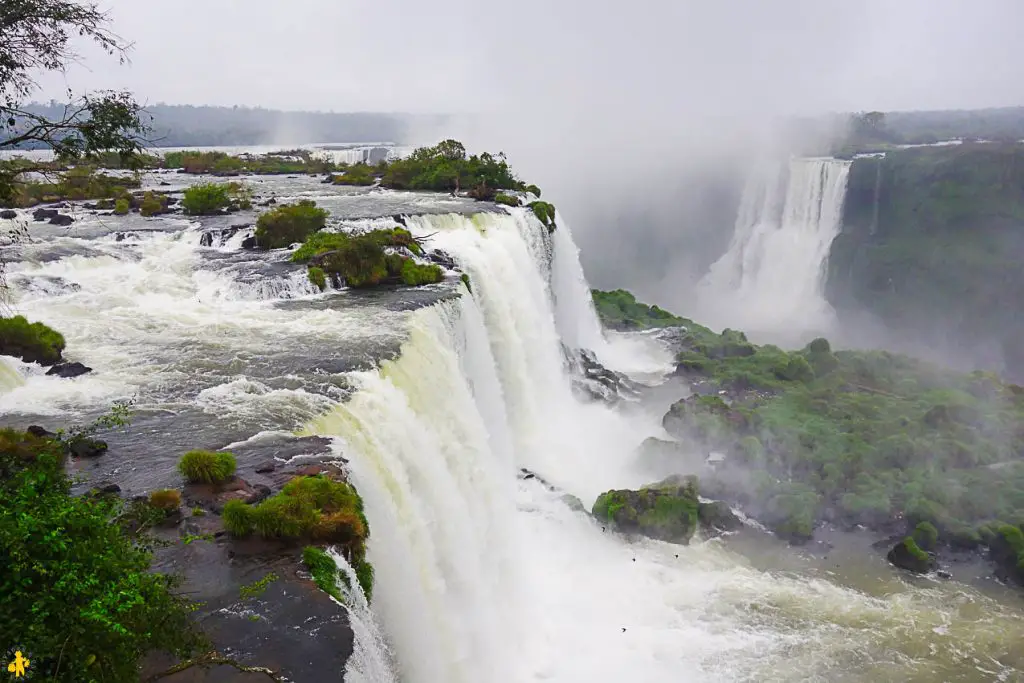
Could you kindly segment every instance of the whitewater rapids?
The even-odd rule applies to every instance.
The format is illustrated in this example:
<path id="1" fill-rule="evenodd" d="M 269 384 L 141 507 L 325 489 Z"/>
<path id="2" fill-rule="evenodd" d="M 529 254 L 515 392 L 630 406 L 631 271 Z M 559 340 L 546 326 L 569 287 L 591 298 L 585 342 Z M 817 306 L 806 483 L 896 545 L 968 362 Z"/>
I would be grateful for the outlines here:
<path id="1" fill-rule="evenodd" d="M 297 431 L 331 436 L 365 502 L 371 530 L 369 557 L 377 572 L 373 603 L 349 596 L 357 648 L 346 672 L 324 671 L 322 679 L 364 683 L 592 683 L 596 681 L 1010 681 L 1021 675 L 1020 654 L 1013 654 L 1024 634 L 1019 607 L 958 583 L 906 582 L 880 560 L 836 554 L 826 565 L 787 549 L 749 551 L 725 539 L 682 547 L 652 541 L 627 543 L 570 506 L 563 494 L 578 496 L 587 508 L 602 490 L 643 485 L 648 479 L 633 467 L 633 450 L 646 436 L 660 435 L 659 415 L 627 414 L 574 396 L 561 345 L 593 348 L 604 364 L 650 378 L 672 360 L 648 339 L 606 340 L 598 325 L 570 232 L 562 216 L 551 235 L 524 209 L 500 213 L 410 216 L 409 228 L 453 256 L 470 279 L 471 292 L 457 282 L 380 297 L 344 292 L 317 293 L 288 270 L 264 271 L 230 244 L 202 248 L 199 226 L 167 219 L 166 228 L 129 239 L 66 237 L 57 245 L 34 244 L 21 253 L 9 272 L 18 310 L 66 332 L 70 352 L 97 372 L 75 380 L 58 380 L 6 359 L 0 370 L 0 408 L 5 414 L 70 419 L 114 399 L 135 396 L 147 431 L 163 438 L 146 442 L 146 461 L 123 464 L 129 484 L 171 483 L 175 456 L 188 447 L 217 447 L 267 434 Z M 518 476 L 525 467 L 555 487 Z"/>

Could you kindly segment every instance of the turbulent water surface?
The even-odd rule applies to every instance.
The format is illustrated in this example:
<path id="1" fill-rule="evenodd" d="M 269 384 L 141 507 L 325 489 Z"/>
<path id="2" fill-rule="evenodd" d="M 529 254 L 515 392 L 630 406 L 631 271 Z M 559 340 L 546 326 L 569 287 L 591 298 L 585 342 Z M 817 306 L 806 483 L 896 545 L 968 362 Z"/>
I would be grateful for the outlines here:
<path id="1" fill-rule="evenodd" d="M 112 452 L 97 462 L 95 476 L 114 475 L 130 493 L 176 482 L 173 466 L 181 451 L 297 434 L 329 435 L 365 500 L 372 533 L 369 549 L 377 580 L 372 608 L 359 593 L 348 600 L 357 644 L 347 672 L 323 671 L 323 679 L 383 683 L 670 681 L 1009 681 L 1022 677 L 1024 624 L 1018 596 L 954 581 L 910 580 L 891 569 L 865 542 L 815 556 L 754 535 L 677 546 L 653 541 L 626 542 L 566 503 L 563 494 L 577 495 L 588 507 L 603 489 L 646 484 L 650 476 L 634 467 L 633 449 L 646 437 L 662 435 L 658 411 L 588 402 L 573 393 L 561 346 L 592 348 L 604 364 L 656 383 L 671 359 L 653 338 L 605 338 L 597 324 L 570 231 L 562 218 L 551 235 L 523 208 L 474 213 L 479 205 L 432 196 L 323 187 L 308 179 L 257 179 L 261 194 L 315 198 L 347 226 L 390 225 L 393 214 L 407 214 L 409 229 L 452 256 L 471 280 L 471 294 L 453 272 L 446 282 L 418 289 L 316 292 L 283 252 L 256 254 L 240 250 L 245 215 L 193 222 L 181 218 L 85 217 L 68 230 L 35 230 L 30 242 L 5 249 L 15 310 L 59 328 L 68 339 L 67 357 L 93 366 L 96 372 L 73 380 L 59 380 L 9 358 L 0 365 L 0 407 L 9 423 L 59 425 L 93 416 L 114 400 L 134 398 L 137 416 L 128 434 L 111 436 Z M 835 208 L 798 195 L 791 180 L 785 215 L 822 226 Z M 797 169 L 825 193 L 846 170 L 817 162 Z M 212 246 L 202 246 L 203 230 L 217 230 Z M 544 478 L 521 478 L 520 467 Z"/>

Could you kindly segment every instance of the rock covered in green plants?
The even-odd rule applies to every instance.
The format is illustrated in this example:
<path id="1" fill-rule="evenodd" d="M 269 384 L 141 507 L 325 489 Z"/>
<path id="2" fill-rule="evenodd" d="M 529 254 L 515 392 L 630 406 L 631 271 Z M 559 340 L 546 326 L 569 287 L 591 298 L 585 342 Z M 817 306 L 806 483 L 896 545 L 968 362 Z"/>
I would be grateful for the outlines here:
<path id="1" fill-rule="evenodd" d="M 167 197 L 148 190 L 143 196 L 140 205 L 140 214 L 145 217 L 155 216 L 166 212 L 168 207 L 167 204 Z"/>
<path id="2" fill-rule="evenodd" d="M 889 552 L 887 556 L 888 561 L 898 567 L 917 573 L 926 573 L 935 568 L 935 561 L 928 553 L 921 549 L 912 537 L 908 536 L 894 546 Z"/>
<path id="3" fill-rule="evenodd" d="M 214 215 L 226 209 L 232 203 L 228 185 L 221 183 L 201 183 L 187 188 L 184 193 L 181 203 L 186 215 Z"/>
<path id="4" fill-rule="evenodd" d="M 257 221 L 255 233 L 256 244 L 262 248 L 268 249 L 288 247 L 292 244 L 303 241 L 312 234 L 324 228 L 328 214 L 326 210 L 318 208 L 312 200 L 302 200 L 294 204 L 281 205 L 260 215 Z"/>
<path id="5" fill-rule="evenodd" d="M 1019 584 L 1024 584 L 1024 534 L 1019 526 L 1004 524 L 999 526 L 989 538 L 990 555 L 997 568 L 997 575 L 1006 580 L 1015 581 Z"/>
<path id="6" fill-rule="evenodd" d="M 498 204 L 513 207 L 517 207 L 521 206 L 521 200 L 515 196 L 502 193 L 497 193 L 494 198 L 494 202 Z"/>
<path id="7" fill-rule="evenodd" d="M 125 198 L 118 198 L 114 204 L 113 211 L 114 215 L 126 215 L 130 212 L 131 206 L 130 200 Z"/>
<path id="8" fill-rule="evenodd" d="M 549 233 L 556 229 L 556 211 L 554 205 L 547 202 L 538 200 L 527 205 L 532 211 L 538 220 L 548 229 Z"/>
<path id="9" fill-rule="evenodd" d="M 625 290 L 602 291 L 596 289 L 591 292 L 596 311 L 603 325 L 614 330 L 634 330 L 685 325 L 690 322 L 657 307 L 639 303 L 631 293 Z"/>
<path id="10" fill-rule="evenodd" d="M 319 291 L 324 291 L 326 288 L 326 276 L 322 268 L 311 266 L 307 270 L 307 274 L 309 281 L 321 290 Z"/>
<path id="11" fill-rule="evenodd" d="M 697 478 L 692 476 L 674 476 L 638 490 L 613 490 L 601 494 L 593 505 L 592 514 L 596 519 L 611 524 L 615 529 L 625 533 L 634 533 L 669 542 L 688 544 L 697 528 L 699 503 Z"/>
<path id="12" fill-rule="evenodd" d="M 422 254 L 422 248 L 408 230 L 398 227 L 389 229 L 380 229 L 358 233 L 330 232 L 315 232 L 293 253 L 291 261 L 310 264 L 311 271 L 315 268 L 353 288 L 371 287 L 383 284 L 404 284 L 410 286 L 418 286 L 442 281 L 444 277 L 442 269 L 434 264 L 420 263 L 405 253 Z"/>
<path id="13" fill-rule="evenodd" d="M 668 433 L 676 437 L 694 439 L 706 445 L 716 445 L 730 441 L 738 431 L 746 428 L 746 418 L 741 412 L 734 410 L 719 396 L 694 394 L 673 404 L 663 418 L 663 425 Z"/>
<path id="14" fill-rule="evenodd" d="M 40 322 L 31 323 L 23 315 L 9 317 L 0 317 L 0 355 L 15 356 L 28 363 L 38 363 L 46 367 L 60 362 L 65 345 L 65 339 L 60 333 Z"/>

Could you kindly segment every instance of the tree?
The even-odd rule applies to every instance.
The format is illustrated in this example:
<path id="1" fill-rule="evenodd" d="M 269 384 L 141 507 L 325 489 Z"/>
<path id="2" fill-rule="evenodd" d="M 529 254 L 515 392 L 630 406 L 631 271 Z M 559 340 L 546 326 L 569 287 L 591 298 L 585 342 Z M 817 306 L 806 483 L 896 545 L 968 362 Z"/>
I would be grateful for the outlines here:
<path id="1" fill-rule="evenodd" d="M 129 46 L 107 28 L 108 18 L 94 3 L 71 0 L 4 0 L 0 5 L 0 150 L 32 146 L 50 148 L 61 158 L 71 160 L 112 149 L 126 158 L 139 150 L 148 126 L 143 120 L 141 108 L 128 92 L 105 91 L 74 97 L 70 90 L 62 117 L 49 118 L 34 112 L 21 104 L 36 86 L 33 73 L 60 70 L 78 58 L 68 43 L 73 35 L 90 39 L 109 54 L 125 63 Z M 18 173 L 33 169 L 0 168 L 0 201 L 10 196 Z"/>

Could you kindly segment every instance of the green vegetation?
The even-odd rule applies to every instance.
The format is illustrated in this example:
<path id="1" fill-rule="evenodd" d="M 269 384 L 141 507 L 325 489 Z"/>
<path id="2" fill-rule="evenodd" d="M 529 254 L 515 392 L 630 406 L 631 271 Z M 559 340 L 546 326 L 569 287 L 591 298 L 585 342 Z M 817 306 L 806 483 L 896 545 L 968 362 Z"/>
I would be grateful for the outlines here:
<path id="1" fill-rule="evenodd" d="M 53 365 L 60 361 L 65 345 L 65 339 L 60 333 L 40 322 L 30 323 L 23 315 L 9 317 L 0 317 L 0 355 L 15 356 L 28 363 L 38 363 L 42 365 Z"/>
<path id="2" fill-rule="evenodd" d="M 130 212 L 131 206 L 130 200 L 126 198 L 120 198 L 115 201 L 113 211 L 114 215 L 118 215 L 121 216 L 126 215 Z"/>
<path id="3" fill-rule="evenodd" d="M 367 186 L 373 185 L 376 181 L 373 168 L 364 163 L 357 163 L 345 169 L 341 175 L 336 175 L 332 176 L 332 182 L 336 185 Z"/>
<path id="4" fill-rule="evenodd" d="M 527 208 L 530 208 L 536 217 L 543 223 L 550 233 L 556 229 L 556 211 L 554 205 L 543 201 L 537 201 L 529 203 Z"/>
<path id="5" fill-rule="evenodd" d="M 609 328 L 619 330 L 634 330 L 674 326 L 691 326 L 692 322 L 674 315 L 656 306 L 650 306 L 638 302 L 630 292 L 621 289 L 612 291 L 591 290 L 592 296 L 597 313 L 603 325 Z"/>
<path id="6" fill-rule="evenodd" d="M 178 464 L 178 469 L 188 482 L 194 484 L 221 484 L 227 482 L 234 474 L 236 467 L 236 461 L 234 456 L 231 452 L 194 450 L 184 454 Z"/>
<path id="7" fill-rule="evenodd" d="M 66 682 L 96 680 L 125 683 L 138 680 L 138 661 L 150 650 L 162 650 L 188 657 L 202 642 L 190 618 L 190 604 L 173 592 L 176 582 L 172 577 L 150 572 L 149 541 L 127 529 L 135 517 L 118 496 L 72 496 L 72 483 L 64 471 L 64 443 L 8 430 L 1 430 L 0 439 L 0 543 L 5 560 L 0 565 L 0 633 L 15 635 L 21 648 L 31 654 L 32 671 L 39 680 Z"/>
<path id="8" fill-rule="evenodd" d="M 420 264 L 412 259 L 404 259 L 401 266 L 400 275 L 403 284 L 410 286 L 417 286 L 441 282 L 444 278 L 442 269 L 437 264 Z"/>
<path id="9" fill-rule="evenodd" d="M 140 205 L 140 214 L 145 217 L 158 215 L 167 211 L 167 197 L 148 190 L 143 196 Z"/>
<path id="10" fill-rule="evenodd" d="M 539 187 L 535 185 L 531 184 L 524 187 L 523 190 L 533 195 L 539 199 L 541 198 L 541 191 Z"/>
<path id="11" fill-rule="evenodd" d="M 321 475 L 306 477 L 296 477 L 287 483 L 282 491 L 258 504 L 250 506 L 237 500 L 229 501 L 222 512 L 225 527 L 233 536 L 244 537 L 255 535 L 270 539 L 315 541 L 340 546 L 355 569 L 365 593 L 369 596 L 372 591 L 372 569 L 365 559 L 365 542 L 369 535 L 369 527 L 364 514 L 362 500 L 351 485 Z"/>
<path id="12" fill-rule="evenodd" d="M 302 200 L 295 204 L 283 205 L 260 215 L 256 227 L 255 236 L 258 246 L 269 249 L 287 247 L 296 242 L 300 242 L 325 227 L 328 212 L 316 206 L 315 202 L 308 200 Z"/>
<path id="13" fill-rule="evenodd" d="M 270 572 L 263 577 L 249 584 L 242 585 L 239 590 L 240 598 L 244 600 L 261 596 L 266 590 L 271 583 L 279 579 L 278 575 L 274 572 Z"/>
<path id="14" fill-rule="evenodd" d="M 827 297 L 839 309 L 867 310 L 898 335 L 933 350 L 937 340 L 943 340 L 952 357 L 967 368 L 981 362 L 991 367 L 991 358 L 979 356 L 978 349 L 992 349 L 1001 354 L 1011 377 L 1024 365 L 1024 300 L 1016 294 L 1024 288 L 1024 272 L 1019 267 L 1019 237 L 1024 218 L 1024 144 L 1014 143 L 980 143 L 900 150 L 887 153 L 884 158 L 864 158 L 853 161 L 849 177 L 843 229 L 832 245 L 828 266 Z"/>
<path id="15" fill-rule="evenodd" d="M 458 189 L 479 189 L 477 199 L 491 199 L 495 191 L 505 189 L 523 189 L 523 183 L 516 178 L 507 164 L 504 154 L 492 155 L 488 153 L 468 156 L 465 148 L 459 141 L 445 140 L 435 146 L 416 149 L 409 157 L 389 163 L 380 182 L 383 187 L 404 190 L 454 191 Z"/>
<path id="16" fill-rule="evenodd" d="M 521 206 L 521 200 L 515 196 L 502 193 L 496 193 L 494 200 L 495 203 L 512 207 L 517 207 Z"/>
<path id="17" fill-rule="evenodd" d="M 472 294 L 472 289 L 469 275 L 466 273 L 462 273 L 460 278 L 469 293 Z"/>
<path id="18" fill-rule="evenodd" d="M 110 198 L 127 198 L 127 189 L 140 187 L 141 182 L 137 177 L 115 176 L 98 173 L 90 166 L 80 166 L 57 174 L 47 173 L 45 181 L 17 181 L 13 183 L 10 195 L 0 203 L 1 207 L 27 208 L 42 203 L 49 203 L 68 200 L 84 200 Z M 48 180 L 55 175 L 54 181 Z"/>
<path id="19" fill-rule="evenodd" d="M 149 503 L 152 507 L 164 510 L 171 511 L 178 509 L 181 505 L 182 501 L 181 495 L 179 491 L 175 489 L 162 489 L 151 492 L 149 496 Z"/>
<path id="20" fill-rule="evenodd" d="M 379 229 L 361 233 L 314 232 L 292 255 L 292 262 L 311 263 L 325 274 L 337 275 L 343 279 L 349 287 L 356 288 L 374 286 L 388 282 L 416 286 L 443 281 L 443 271 L 439 266 L 432 264 L 421 264 L 412 259 L 397 253 L 387 253 L 386 248 L 404 248 L 415 254 L 422 254 L 422 249 L 408 230 L 400 227 L 389 229 Z"/>
<path id="21" fill-rule="evenodd" d="M 185 213 L 189 215 L 211 215 L 216 214 L 224 210 L 230 205 L 231 201 L 228 185 L 216 183 L 202 183 L 189 187 L 184 193 L 182 203 Z"/>
<path id="22" fill-rule="evenodd" d="M 336 168 L 333 163 L 327 160 L 315 158 L 309 150 L 288 150 L 290 151 L 261 155 L 245 155 L 237 156 L 215 151 L 193 151 L 169 152 L 163 158 L 162 167 L 182 169 L 189 174 L 201 174 L 230 176 L 244 174 L 266 175 L 285 174 L 320 174 L 330 172 Z"/>
<path id="23" fill-rule="evenodd" d="M 326 276 L 322 268 L 311 266 L 307 270 L 307 275 L 311 283 L 315 285 L 320 291 L 324 291 L 326 288 Z"/>
<path id="24" fill-rule="evenodd" d="M 639 533 L 656 539 L 687 544 L 698 526 L 698 488 L 696 477 L 671 477 L 663 481 L 637 491 L 627 490 L 613 490 L 601 494 L 594 503 L 592 513 L 596 519 L 609 523 L 624 533 Z"/>
<path id="25" fill-rule="evenodd" d="M 1020 524 L 1024 519 L 1024 464 L 1017 455 L 1024 450 L 1024 390 L 983 372 L 961 373 L 884 351 L 833 351 L 825 339 L 816 339 L 803 349 L 788 352 L 773 346 L 751 344 L 741 332 L 727 330 L 719 334 L 686 320 L 679 338 L 678 370 L 705 393 L 679 401 L 666 413 L 663 424 L 672 435 L 705 450 L 717 450 L 727 455 L 722 472 L 705 477 L 704 486 L 720 496 L 748 500 L 752 513 L 775 530 L 794 540 L 806 539 L 823 516 L 845 525 L 861 524 L 882 531 L 903 530 L 923 549 L 942 546 L 974 547 L 1002 523 Z M 601 318 L 619 321 L 621 316 L 605 313 Z"/>
<path id="26" fill-rule="evenodd" d="M 345 577 L 339 570 L 333 559 L 323 550 L 314 546 L 308 546 L 303 549 L 303 561 L 319 588 L 333 597 L 340 602 L 345 602 L 338 585 L 340 581 L 344 581 Z"/>

